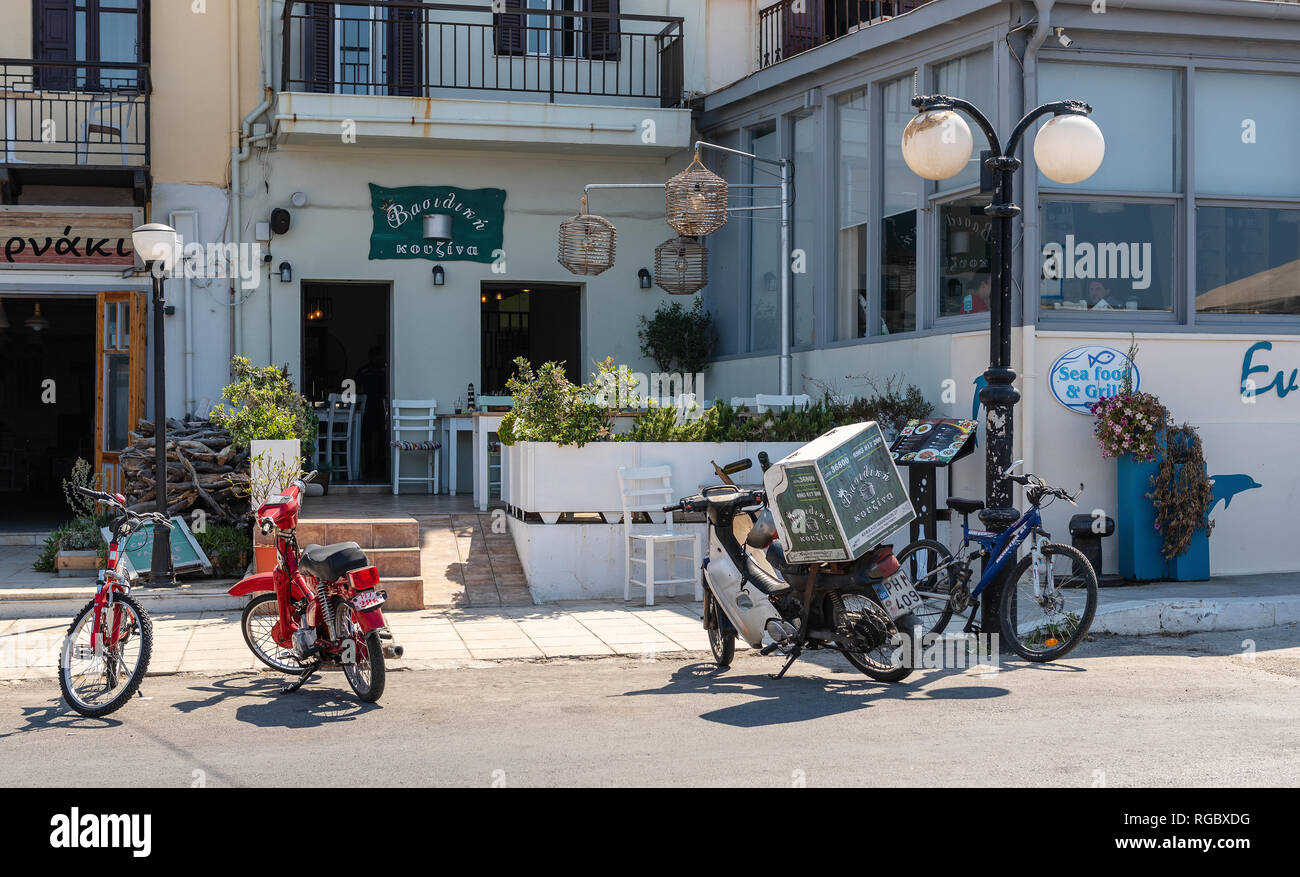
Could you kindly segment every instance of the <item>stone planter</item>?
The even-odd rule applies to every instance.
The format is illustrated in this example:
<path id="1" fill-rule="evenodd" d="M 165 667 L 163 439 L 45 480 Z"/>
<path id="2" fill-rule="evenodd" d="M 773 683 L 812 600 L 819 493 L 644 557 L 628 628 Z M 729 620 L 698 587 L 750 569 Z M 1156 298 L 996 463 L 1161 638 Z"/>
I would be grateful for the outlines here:
<path id="1" fill-rule="evenodd" d="M 55 566 L 58 575 L 62 577 L 85 577 L 95 575 L 103 566 L 99 558 L 99 553 L 94 550 L 74 550 L 60 549 L 55 558 Z"/>
<path id="2" fill-rule="evenodd" d="M 255 490 L 251 501 L 254 511 L 258 503 L 256 486 L 272 477 L 268 474 L 282 469 L 286 466 L 292 467 L 301 459 L 301 442 L 295 439 L 288 440 L 254 440 L 250 442 L 251 477 Z M 266 495 L 273 496 L 287 487 L 288 483 L 273 485 Z"/>
<path id="3" fill-rule="evenodd" d="M 1139 461 L 1128 455 L 1117 459 L 1117 497 L 1118 501 L 1116 535 L 1118 542 L 1119 575 L 1131 581 L 1149 581 L 1163 579 L 1186 581 L 1205 580 L 1209 578 L 1209 549 L 1207 528 L 1197 528 L 1185 552 L 1168 561 L 1163 557 L 1163 535 L 1155 528 L 1156 514 L 1154 503 L 1145 496 L 1151 489 L 1151 479 L 1158 473 L 1162 457 L 1169 452 L 1163 434 L 1158 441 L 1157 459 L 1151 462 Z"/>

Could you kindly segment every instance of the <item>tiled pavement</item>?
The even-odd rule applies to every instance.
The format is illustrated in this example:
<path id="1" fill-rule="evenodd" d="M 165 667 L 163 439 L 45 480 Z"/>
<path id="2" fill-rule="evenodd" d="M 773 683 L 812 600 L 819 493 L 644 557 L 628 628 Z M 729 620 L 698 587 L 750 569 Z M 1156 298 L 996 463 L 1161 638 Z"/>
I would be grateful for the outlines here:
<path id="1" fill-rule="evenodd" d="M 649 657 L 661 653 L 707 651 L 709 642 L 700 622 L 701 604 L 689 602 L 669 602 L 651 607 L 609 602 L 582 602 L 493 609 L 435 609 L 385 613 L 396 641 L 404 647 L 404 657 L 390 665 L 412 669 L 443 669 L 490 661 L 615 656 Z M 154 617 L 155 644 L 149 674 L 192 672 L 216 674 L 261 669 L 241 637 L 238 612 L 204 612 L 195 614 L 159 614 Z M 0 620 L 0 681 L 54 677 L 57 671 L 58 650 L 71 618 Z"/>
<path id="2" fill-rule="evenodd" d="M 492 515 L 467 513 L 451 515 L 415 515 L 420 531 L 421 572 L 424 588 L 424 602 L 427 607 L 488 608 L 532 606 L 532 600 L 525 575 L 509 532 L 494 533 Z"/>

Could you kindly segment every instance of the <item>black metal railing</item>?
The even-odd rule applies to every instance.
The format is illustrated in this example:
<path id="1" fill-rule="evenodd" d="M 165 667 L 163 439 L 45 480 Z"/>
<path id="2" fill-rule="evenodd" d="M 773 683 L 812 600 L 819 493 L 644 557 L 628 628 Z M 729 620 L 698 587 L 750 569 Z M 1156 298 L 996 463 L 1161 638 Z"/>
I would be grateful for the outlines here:
<path id="1" fill-rule="evenodd" d="M 0 165 L 40 165 L 148 167 L 150 158 L 150 86 L 148 65 L 137 64 L 36 61 L 29 59 L 0 59 L 0 103 L 3 108 Z"/>
<path id="2" fill-rule="evenodd" d="M 461 90 L 546 95 L 549 101 L 568 95 L 656 102 L 665 107 L 679 106 L 683 99 L 683 18 L 667 16 L 612 13 L 593 10 L 580 12 L 526 9 L 522 0 L 506 0 L 502 12 L 492 12 L 492 6 L 381 0 L 342 4 L 303 0 L 286 0 L 283 14 L 282 83 L 284 91 L 341 94 L 442 97 Z"/>
<path id="3" fill-rule="evenodd" d="M 908 12 L 931 0 L 780 0 L 759 11 L 759 65 L 761 69 L 877 22 Z"/>

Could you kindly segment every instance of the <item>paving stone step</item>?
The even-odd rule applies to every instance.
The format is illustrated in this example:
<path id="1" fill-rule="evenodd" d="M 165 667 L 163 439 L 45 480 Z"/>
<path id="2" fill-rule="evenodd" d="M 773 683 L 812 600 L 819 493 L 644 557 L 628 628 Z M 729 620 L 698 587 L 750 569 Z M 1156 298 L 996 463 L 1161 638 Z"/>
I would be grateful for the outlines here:
<path id="1" fill-rule="evenodd" d="M 300 519 L 297 531 L 299 545 L 318 544 L 328 544 L 346 541 L 354 541 L 364 549 L 399 548 L 419 548 L 419 525 L 413 518 L 401 517 L 397 518 L 316 519 L 310 518 Z"/>

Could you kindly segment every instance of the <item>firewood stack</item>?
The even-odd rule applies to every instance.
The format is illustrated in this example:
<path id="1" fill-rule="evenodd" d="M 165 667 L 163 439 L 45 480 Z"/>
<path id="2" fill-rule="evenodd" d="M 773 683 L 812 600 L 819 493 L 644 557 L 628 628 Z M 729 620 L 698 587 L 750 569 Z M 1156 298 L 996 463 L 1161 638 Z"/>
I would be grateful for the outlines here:
<path id="1" fill-rule="evenodd" d="M 194 509 L 202 509 L 212 523 L 239 524 L 249 513 L 248 485 L 249 473 L 248 450 L 236 450 L 229 432 L 205 420 L 180 421 L 168 418 L 166 449 L 168 513 L 188 516 Z M 130 433 L 131 444 L 120 456 L 128 506 L 134 511 L 152 511 L 156 508 L 155 455 L 155 431 L 152 421 L 141 420 L 135 431 Z"/>

